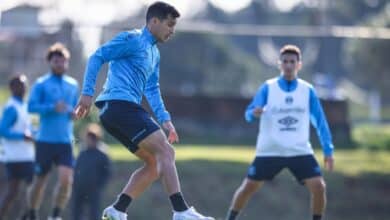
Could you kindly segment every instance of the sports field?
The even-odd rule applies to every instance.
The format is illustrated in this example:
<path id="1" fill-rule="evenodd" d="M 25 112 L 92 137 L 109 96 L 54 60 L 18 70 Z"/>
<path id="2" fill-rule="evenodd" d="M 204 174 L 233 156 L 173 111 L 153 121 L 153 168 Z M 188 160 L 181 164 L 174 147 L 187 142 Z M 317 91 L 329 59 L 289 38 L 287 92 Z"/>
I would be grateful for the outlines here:
<path id="1" fill-rule="evenodd" d="M 335 157 L 336 165 L 336 172 L 338 172 L 348 176 L 356 176 L 365 173 L 386 174 L 390 174 L 390 151 L 367 151 L 362 149 L 356 150 L 340 150 L 336 149 Z M 252 161 L 254 154 L 254 147 L 246 146 L 216 146 L 178 145 L 175 147 L 176 153 L 176 161 L 185 162 L 196 160 L 202 160 L 212 162 L 216 162 L 237 163 L 245 165 Z M 109 152 L 113 160 L 122 162 L 127 161 L 133 161 L 137 159 L 124 148 L 118 145 L 114 145 L 110 147 Z M 316 154 L 318 160 L 321 160 L 322 156 L 322 152 L 317 149 Z"/>
<path id="2" fill-rule="evenodd" d="M 367 220 L 386 219 L 390 213 L 388 206 L 390 202 L 390 152 L 381 151 L 371 152 L 360 150 L 337 150 L 335 155 L 336 161 L 336 170 L 332 173 L 324 172 L 328 185 L 328 191 L 329 201 L 327 219 L 337 220 L 356 219 Z M 203 212 L 212 214 L 222 220 L 228 207 L 232 195 L 246 173 L 248 163 L 252 160 L 254 149 L 248 146 L 201 146 L 180 145 L 176 146 L 178 166 L 185 194 L 194 205 Z M 270 220 L 279 220 L 284 219 L 293 220 L 310 219 L 309 195 L 304 188 L 297 183 L 288 172 L 284 172 L 273 181 L 269 183 L 255 196 L 253 200 L 245 210 L 242 219 L 251 220 L 265 219 Z M 158 183 L 151 187 L 144 196 L 134 203 L 129 214 L 129 219 L 170 219 L 170 208 L 163 193 L 162 185 Z M 115 197 L 119 189 L 126 181 L 131 172 L 140 164 L 127 150 L 119 146 L 111 146 L 110 154 L 115 163 L 114 177 L 104 199 L 108 202 Z M 322 160 L 321 152 L 317 152 L 317 159 Z"/>
<path id="3" fill-rule="evenodd" d="M 336 150 L 336 169 L 334 173 L 324 172 L 327 183 L 329 203 L 326 219 L 337 220 L 370 220 L 387 219 L 390 214 L 389 206 L 390 202 L 390 151 Z M 180 174 L 183 191 L 189 202 L 202 212 L 212 215 L 222 220 L 228 207 L 232 196 L 235 190 L 245 176 L 248 165 L 253 158 L 254 149 L 248 146 L 202 146 L 176 145 L 177 168 Z M 242 215 L 244 220 L 279 220 L 283 219 L 294 220 L 310 219 L 309 195 L 305 188 L 299 185 L 288 172 L 284 171 L 274 181 L 267 183 L 261 191 L 256 194 Z M 129 212 L 129 219 L 146 220 L 171 220 L 171 211 L 161 184 L 156 183 L 140 198 L 133 203 Z M 113 161 L 113 175 L 103 197 L 103 206 L 111 203 L 126 182 L 131 173 L 141 165 L 125 148 L 114 144 L 108 149 Z M 47 192 L 41 212 L 42 216 L 49 212 L 51 201 L 51 194 Z M 64 213 L 64 219 L 70 219 L 70 207 Z M 48 190 L 52 192 L 53 186 L 54 174 L 53 173 Z M 322 160 L 321 152 L 316 152 L 318 160 Z"/>

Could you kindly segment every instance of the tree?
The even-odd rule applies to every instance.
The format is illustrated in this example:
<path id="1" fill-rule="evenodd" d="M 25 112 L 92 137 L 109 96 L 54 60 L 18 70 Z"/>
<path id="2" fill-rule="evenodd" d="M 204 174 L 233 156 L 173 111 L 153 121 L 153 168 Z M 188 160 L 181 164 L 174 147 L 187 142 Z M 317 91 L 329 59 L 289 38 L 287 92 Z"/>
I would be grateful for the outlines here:
<path id="1" fill-rule="evenodd" d="M 387 104 L 390 104 L 390 94 L 385 90 L 390 87 L 390 77 L 389 60 L 388 56 L 390 51 L 390 44 L 389 40 L 373 39 L 351 39 L 346 41 L 344 52 L 344 56 L 346 60 L 346 66 L 350 71 L 349 75 L 351 79 L 366 88 L 371 89 L 376 89 L 380 91 L 382 96 L 382 101 Z M 381 13 L 370 18 L 362 24 L 364 25 L 377 26 L 390 28 L 390 15 L 388 11 L 390 7 L 390 3 L 388 3 Z"/>

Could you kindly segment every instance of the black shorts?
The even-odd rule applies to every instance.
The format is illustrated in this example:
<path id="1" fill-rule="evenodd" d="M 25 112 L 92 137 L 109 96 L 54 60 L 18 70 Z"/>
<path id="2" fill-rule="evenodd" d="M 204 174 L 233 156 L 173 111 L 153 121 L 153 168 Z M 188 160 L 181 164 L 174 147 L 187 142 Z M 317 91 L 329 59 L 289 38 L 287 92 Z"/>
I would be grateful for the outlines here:
<path id="1" fill-rule="evenodd" d="M 293 175 L 294 175 L 298 182 L 303 183 L 304 180 L 310 178 L 320 176 L 322 175 L 320 167 L 318 163 L 313 155 L 303 155 L 305 156 L 283 157 L 272 157 L 274 156 L 266 157 L 256 157 L 253 162 L 248 171 L 248 178 L 257 181 L 272 180 L 283 168 L 288 168 Z"/>
<path id="2" fill-rule="evenodd" d="M 102 102 L 97 103 L 97 106 L 101 108 L 100 115 L 100 120 L 103 126 L 108 132 L 110 134 L 117 139 L 124 145 L 133 153 L 134 153 L 139 149 L 138 145 L 141 141 L 154 132 L 160 129 L 159 125 L 151 118 L 150 114 L 146 111 L 138 104 L 126 101 L 114 100 Z"/>
<path id="3" fill-rule="evenodd" d="M 53 164 L 59 166 L 59 165 L 68 167 L 73 168 L 74 166 L 74 160 L 72 146 L 71 144 L 59 143 L 50 143 L 37 141 L 35 144 L 36 148 L 36 160 L 35 171 L 36 175 L 40 176 L 45 175 L 50 171 Z"/>
<path id="4" fill-rule="evenodd" d="M 7 178 L 10 180 L 22 180 L 28 183 L 31 183 L 33 179 L 34 171 L 34 164 L 31 160 L 31 162 L 9 162 L 5 163 Z"/>

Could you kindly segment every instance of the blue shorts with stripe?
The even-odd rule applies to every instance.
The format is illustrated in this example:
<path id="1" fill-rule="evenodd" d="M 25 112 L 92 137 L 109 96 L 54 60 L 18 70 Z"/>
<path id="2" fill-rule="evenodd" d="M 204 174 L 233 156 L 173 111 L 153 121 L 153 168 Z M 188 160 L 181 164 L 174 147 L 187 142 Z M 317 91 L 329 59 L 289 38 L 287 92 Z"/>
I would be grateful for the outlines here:
<path id="1" fill-rule="evenodd" d="M 286 157 L 264 156 L 265 157 L 260 156 L 256 157 L 249 168 L 248 173 L 248 178 L 252 180 L 258 181 L 262 181 L 271 180 L 282 170 L 286 167 L 294 176 L 298 182 L 302 183 L 306 179 L 319 176 L 322 176 L 321 170 L 319 165 L 317 161 L 313 155 L 303 155 L 301 156 Z"/>
<path id="2" fill-rule="evenodd" d="M 35 142 L 36 150 L 35 174 L 39 176 L 45 175 L 49 173 L 53 165 L 59 166 L 63 166 L 67 167 L 72 168 L 74 167 L 74 163 L 73 148 L 71 143 L 52 143 L 40 141 Z"/>
<path id="3" fill-rule="evenodd" d="M 138 104 L 126 101 L 116 100 L 111 100 L 109 101 L 99 102 L 95 104 L 100 108 L 100 120 L 102 125 L 108 132 L 110 134 L 117 139 L 124 145 L 133 153 L 134 153 L 139 149 L 138 145 L 141 141 L 154 132 L 160 129 L 159 125 L 152 119 L 151 115 Z"/>

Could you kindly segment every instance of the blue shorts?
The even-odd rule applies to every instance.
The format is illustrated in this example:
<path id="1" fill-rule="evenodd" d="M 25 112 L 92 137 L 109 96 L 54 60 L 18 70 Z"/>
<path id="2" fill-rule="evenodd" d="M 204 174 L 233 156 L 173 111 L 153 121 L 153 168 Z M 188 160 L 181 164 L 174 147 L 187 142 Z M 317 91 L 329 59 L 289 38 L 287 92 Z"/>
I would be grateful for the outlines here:
<path id="1" fill-rule="evenodd" d="M 46 175 L 50 171 L 53 164 L 57 166 L 64 166 L 68 167 L 73 168 L 74 164 L 74 159 L 72 149 L 72 144 L 56 143 L 50 143 L 37 141 L 35 145 L 36 145 L 36 160 L 35 171 L 36 175 L 41 176 Z"/>
<path id="2" fill-rule="evenodd" d="M 7 177 L 8 180 L 22 180 L 28 183 L 31 183 L 33 179 L 34 171 L 34 164 L 31 160 L 31 162 L 9 162 L 5 163 L 5 165 Z"/>
<path id="3" fill-rule="evenodd" d="M 283 168 L 288 168 L 290 172 L 294 175 L 298 182 L 303 183 L 304 180 L 310 178 L 320 176 L 322 175 L 320 167 L 317 161 L 313 155 L 303 155 L 305 156 L 283 157 L 272 157 L 274 156 L 266 157 L 256 157 L 253 162 L 249 168 L 248 173 L 248 178 L 252 180 L 259 181 L 272 180 Z"/>
<path id="4" fill-rule="evenodd" d="M 159 125 L 151 118 L 150 114 L 146 111 L 138 104 L 126 101 L 114 100 L 109 100 L 111 101 L 99 102 L 98 101 L 97 106 L 101 109 L 100 114 L 100 120 L 102 125 L 108 132 L 110 134 L 117 139 L 124 145 L 133 153 L 134 153 L 139 149 L 138 145 L 141 141 L 154 132 L 160 129 Z"/>

